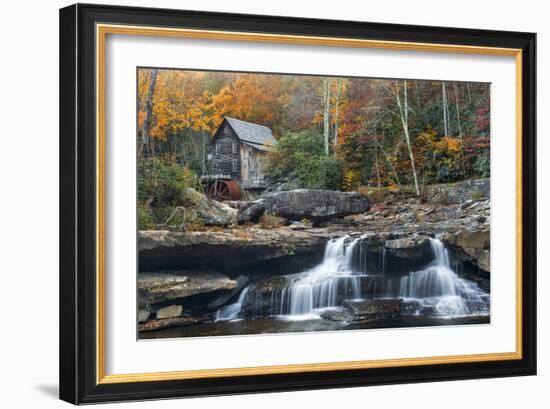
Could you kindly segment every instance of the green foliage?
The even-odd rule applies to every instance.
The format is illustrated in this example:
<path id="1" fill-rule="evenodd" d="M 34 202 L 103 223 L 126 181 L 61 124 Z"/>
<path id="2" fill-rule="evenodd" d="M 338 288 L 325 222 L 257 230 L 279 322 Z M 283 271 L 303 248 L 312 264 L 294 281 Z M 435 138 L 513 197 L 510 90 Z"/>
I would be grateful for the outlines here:
<path id="1" fill-rule="evenodd" d="M 482 177 L 489 177 L 490 175 L 490 158 L 488 153 L 485 154 L 477 157 L 476 161 L 473 166 L 476 172 Z"/>
<path id="2" fill-rule="evenodd" d="M 320 134 L 312 130 L 308 130 L 297 133 L 288 133 L 279 139 L 278 143 L 275 150 L 269 154 L 266 166 L 266 171 L 268 175 L 275 178 L 280 177 L 285 177 L 291 174 L 308 159 L 320 157 L 323 153 L 323 140 Z"/>
<path id="3" fill-rule="evenodd" d="M 266 163 L 266 174 L 274 179 L 282 177 L 296 179 L 301 188 L 340 190 L 342 185 L 342 163 L 339 159 L 325 155 L 322 135 L 315 130 L 308 130 L 297 133 L 288 133 L 279 140 L 275 150 L 269 154 Z"/>
<path id="4" fill-rule="evenodd" d="M 150 208 L 143 204 L 139 204 L 138 209 L 138 225 L 140 230 L 144 230 L 153 229 L 156 227 L 156 223 L 155 223 L 153 214 Z"/>
<path id="5" fill-rule="evenodd" d="M 148 202 L 156 207 L 177 206 L 183 204 L 185 199 L 184 192 L 186 188 L 200 189 L 201 187 L 199 179 L 194 171 L 173 161 L 169 158 L 142 158 L 139 162 L 139 196 L 140 202 L 150 201 Z"/>
<path id="6" fill-rule="evenodd" d="M 319 159 L 320 167 L 321 179 L 323 182 L 324 187 L 323 188 L 333 190 L 341 190 L 343 183 L 343 170 L 342 161 L 336 158 L 324 156 Z"/>
<path id="7" fill-rule="evenodd" d="M 185 205 L 185 192 L 187 188 L 201 189 L 200 181 L 196 173 L 192 170 L 175 162 L 170 158 L 141 158 L 139 162 L 138 177 L 138 221 L 140 229 L 149 229 L 162 224 L 172 215 L 169 225 L 173 226 L 180 225 L 183 221 L 184 215 L 173 214 L 177 207 Z"/>

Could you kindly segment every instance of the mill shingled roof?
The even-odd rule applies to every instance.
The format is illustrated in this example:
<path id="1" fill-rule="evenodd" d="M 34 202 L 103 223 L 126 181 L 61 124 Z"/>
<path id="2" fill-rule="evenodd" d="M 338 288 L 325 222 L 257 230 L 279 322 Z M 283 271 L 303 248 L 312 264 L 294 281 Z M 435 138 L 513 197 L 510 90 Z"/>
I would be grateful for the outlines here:
<path id="1" fill-rule="evenodd" d="M 225 117 L 226 120 L 237 135 L 240 140 L 260 150 L 268 150 L 277 143 L 271 131 L 268 127 L 228 117 Z"/>

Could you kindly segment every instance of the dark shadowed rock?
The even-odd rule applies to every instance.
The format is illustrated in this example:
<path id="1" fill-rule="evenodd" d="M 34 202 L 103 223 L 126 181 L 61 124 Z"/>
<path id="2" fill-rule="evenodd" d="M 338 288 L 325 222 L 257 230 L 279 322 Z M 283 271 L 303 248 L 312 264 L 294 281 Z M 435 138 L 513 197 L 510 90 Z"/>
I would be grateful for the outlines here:
<path id="1" fill-rule="evenodd" d="M 254 201 L 247 202 L 238 209 L 237 221 L 240 224 L 247 222 L 257 222 L 264 213 L 266 209 L 265 199 L 261 198 Z"/>
<path id="2" fill-rule="evenodd" d="M 274 276 L 258 282 L 252 285 L 253 291 L 257 293 L 266 294 L 270 295 L 274 292 L 283 290 L 285 288 L 289 285 L 289 279 L 285 276 Z"/>
<path id="3" fill-rule="evenodd" d="M 290 281 L 288 277 L 284 276 L 274 276 L 259 281 L 250 285 L 245 297 L 242 299 L 241 312 L 243 317 L 253 317 L 279 314 L 281 310 L 281 292 L 289 285 Z"/>
<path id="4" fill-rule="evenodd" d="M 268 315 L 280 313 L 280 304 L 274 303 L 274 295 L 279 294 L 283 289 L 287 287 L 289 283 L 289 279 L 284 276 L 275 276 L 257 282 L 251 285 L 246 298 L 244 300 L 242 306 L 242 312 L 244 317 L 252 317 L 260 315 Z"/>
<path id="5" fill-rule="evenodd" d="M 372 299 L 370 300 L 345 300 L 343 306 L 351 311 L 354 316 L 355 321 L 375 320 L 382 319 L 390 319 L 399 316 L 401 312 L 401 307 L 402 299 Z"/>
<path id="6" fill-rule="evenodd" d="M 433 253 L 431 249 L 429 238 L 427 236 L 414 234 L 407 237 L 386 240 L 378 251 L 382 253 L 380 259 L 383 265 L 382 266 L 383 273 L 388 273 L 391 275 L 402 275 L 421 268 L 429 263 L 433 260 Z M 376 247 L 372 247 L 372 252 L 377 251 Z"/>
<path id="7" fill-rule="evenodd" d="M 351 322 L 355 320 L 355 316 L 350 309 L 341 307 L 337 307 L 335 308 L 331 308 L 323 310 L 320 315 L 322 318 L 338 322 Z"/>
<path id="8" fill-rule="evenodd" d="M 257 222 L 265 212 L 290 220 L 296 220 L 309 219 L 318 222 L 359 213 L 370 211 L 370 203 L 368 198 L 356 192 L 345 192 L 322 190 L 299 189 L 295 190 L 270 193 L 239 208 L 237 219 L 239 223 L 252 222 Z"/>

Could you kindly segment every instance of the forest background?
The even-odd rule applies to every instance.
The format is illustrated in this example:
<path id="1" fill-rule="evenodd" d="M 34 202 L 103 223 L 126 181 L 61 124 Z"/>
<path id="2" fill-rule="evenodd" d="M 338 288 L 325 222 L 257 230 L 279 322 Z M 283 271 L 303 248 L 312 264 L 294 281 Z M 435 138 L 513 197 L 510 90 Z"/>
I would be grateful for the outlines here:
<path id="1" fill-rule="evenodd" d="M 405 190 L 420 198 L 426 185 L 490 176 L 490 84 L 420 80 L 353 78 L 139 68 L 138 73 L 138 91 L 137 118 L 138 122 L 139 220 L 140 228 L 153 228 L 172 214 L 174 208 L 184 205 L 186 188 L 201 189 L 200 177 L 210 173 L 208 157 L 212 135 L 226 116 L 270 127 L 278 143 L 267 156 L 265 165 L 267 176 L 272 180 L 286 180 L 292 187 L 367 192 L 383 189 Z"/>

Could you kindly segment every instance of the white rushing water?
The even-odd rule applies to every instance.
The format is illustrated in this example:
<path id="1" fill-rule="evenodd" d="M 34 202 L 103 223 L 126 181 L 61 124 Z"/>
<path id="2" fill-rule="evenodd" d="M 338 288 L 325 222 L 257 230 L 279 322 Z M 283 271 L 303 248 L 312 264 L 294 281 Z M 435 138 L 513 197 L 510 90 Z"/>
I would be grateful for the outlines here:
<path id="1" fill-rule="evenodd" d="M 216 314 L 216 321 L 233 320 L 239 318 L 240 313 L 242 309 L 242 305 L 246 298 L 248 294 L 249 290 L 249 285 L 242 290 L 239 296 L 238 300 L 234 303 L 223 307 L 218 310 Z"/>
<path id="2" fill-rule="evenodd" d="M 368 277 L 366 260 L 367 256 L 367 249 L 361 237 L 344 236 L 339 238 L 329 240 L 326 246 L 323 261 L 317 266 L 302 273 L 286 276 L 288 283 L 284 288 L 274 290 L 270 295 L 269 303 L 271 312 L 288 319 L 305 319 L 318 318 L 321 310 L 328 308 L 341 306 L 345 300 L 369 298 L 369 294 L 363 289 L 362 280 Z M 424 314 L 447 317 L 485 314 L 489 314 L 489 294 L 480 289 L 476 283 L 460 278 L 451 267 L 448 252 L 441 240 L 429 238 L 434 260 L 422 270 L 412 272 L 398 280 L 399 288 L 389 291 L 385 297 L 394 298 L 401 298 L 412 306 L 413 314 Z M 252 297 L 252 307 L 256 303 L 259 312 L 265 300 L 253 290 L 253 284 L 244 288 L 235 303 L 219 308 L 215 321 L 233 320 L 241 318 L 243 304 L 248 297 Z M 386 278 L 386 259 L 385 248 L 382 257 L 382 276 Z"/>
<path id="3" fill-rule="evenodd" d="M 353 269 L 354 256 L 357 245 L 360 241 L 360 237 L 350 240 L 349 235 L 340 238 L 329 240 L 326 247 L 323 262 L 312 269 L 294 276 L 290 276 L 290 284 L 281 292 L 280 303 L 280 314 L 294 317 L 315 315 L 315 311 L 320 309 L 338 306 L 346 299 L 358 299 L 363 298 L 361 288 L 361 274 L 355 273 Z"/>
<path id="4" fill-rule="evenodd" d="M 424 269 L 411 273 L 400 280 L 399 296 L 407 300 L 417 301 L 423 310 L 430 309 L 434 315 L 443 316 L 460 316 L 480 314 L 487 314 L 489 310 L 489 294 L 480 289 L 476 283 L 461 278 L 452 270 L 449 259 L 448 251 L 440 240 L 430 238 L 430 243 L 434 258 L 433 262 Z"/>

